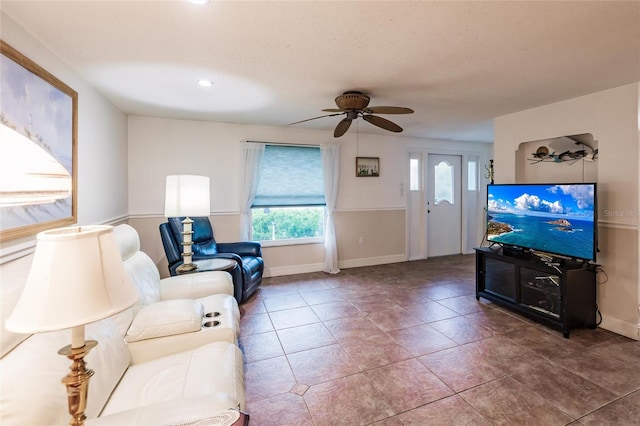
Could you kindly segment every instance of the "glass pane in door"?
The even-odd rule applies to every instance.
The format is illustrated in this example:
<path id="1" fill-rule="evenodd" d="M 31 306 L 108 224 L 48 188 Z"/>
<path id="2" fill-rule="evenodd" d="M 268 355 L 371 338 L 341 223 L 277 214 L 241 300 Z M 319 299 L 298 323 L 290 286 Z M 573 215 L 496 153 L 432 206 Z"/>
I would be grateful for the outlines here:
<path id="1" fill-rule="evenodd" d="M 454 166 L 445 161 L 442 161 L 435 166 L 434 171 L 434 203 L 437 205 L 445 201 L 452 205 L 454 204 Z"/>
<path id="2" fill-rule="evenodd" d="M 415 158 L 410 158 L 410 191 L 421 191 L 420 178 L 420 164 L 419 159 Z"/>

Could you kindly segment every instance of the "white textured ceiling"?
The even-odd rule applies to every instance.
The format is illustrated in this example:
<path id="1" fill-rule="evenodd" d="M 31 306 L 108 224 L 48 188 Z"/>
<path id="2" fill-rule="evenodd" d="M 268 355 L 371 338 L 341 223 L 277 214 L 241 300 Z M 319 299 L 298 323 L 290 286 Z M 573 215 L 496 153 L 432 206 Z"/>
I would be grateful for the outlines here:
<path id="1" fill-rule="evenodd" d="M 406 106 L 415 110 L 415 115 L 384 115 L 406 129 L 402 135 L 457 140 L 492 141 L 494 117 L 626 84 L 640 80 L 640 2 L 547 1 L 384 1 L 264 1 L 254 2 L 213 0 L 202 7 L 183 1 L 1 1 L 1 10 L 43 42 L 47 47 L 127 114 L 279 126 L 323 114 L 321 108 L 335 108 L 334 98 L 345 90 L 359 90 L 371 95 L 371 105 Z M 302 128 L 321 129 L 331 133 L 341 117 L 329 117 L 295 125 Z M 363 122 L 358 131 L 379 134 L 386 132 Z M 206 90 L 195 83 L 204 77 L 215 84 Z"/>

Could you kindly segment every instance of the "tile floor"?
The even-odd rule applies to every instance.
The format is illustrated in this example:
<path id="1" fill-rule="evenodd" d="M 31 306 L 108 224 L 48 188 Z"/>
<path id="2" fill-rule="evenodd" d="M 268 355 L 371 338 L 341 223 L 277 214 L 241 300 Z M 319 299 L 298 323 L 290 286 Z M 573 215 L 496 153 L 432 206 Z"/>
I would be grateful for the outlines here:
<path id="1" fill-rule="evenodd" d="M 242 306 L 240 345 L 244 353 L 247 402 L 252 426 L 285 425 L 613 425 L 640 425 L 640 343 L 603 330 L 573 330 L 570 339 L 564 339 L 559 332 L 534 323 L 482 299 L 478 302 L 475 298 L 474 255 L 446 257 L 406 263 L 347 269 L 336 275 L 314 273 L 265 279 L 259 292 Z"/>

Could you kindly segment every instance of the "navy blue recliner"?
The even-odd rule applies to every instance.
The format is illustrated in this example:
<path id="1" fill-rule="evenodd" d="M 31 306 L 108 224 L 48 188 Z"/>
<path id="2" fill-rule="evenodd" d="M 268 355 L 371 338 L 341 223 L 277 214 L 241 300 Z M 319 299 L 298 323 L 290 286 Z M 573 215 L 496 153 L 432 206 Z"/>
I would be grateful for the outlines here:
<path id="1" fill-rule="evenodd" d="M 216 243 L 212 227 L 208 217 L 192 217 L 193 223 L 193 242 L 192 249 L 194 261 L 203 259 L 218 258 L 234 259 L 238 266 L 230 271 L 234 284 L 234 295 L 239 304 L 244 302 L 257 290 L 261 283 L 264 267 L 260 243 L 253 241 L 225 243 Z M 159 226 L 161 237 L 168 263 L 170 276 L 176 275 L 176 268 L 182 264 L 182 232 L 183 226 L 181 222 L 185 217 L 173 217 Z"/>

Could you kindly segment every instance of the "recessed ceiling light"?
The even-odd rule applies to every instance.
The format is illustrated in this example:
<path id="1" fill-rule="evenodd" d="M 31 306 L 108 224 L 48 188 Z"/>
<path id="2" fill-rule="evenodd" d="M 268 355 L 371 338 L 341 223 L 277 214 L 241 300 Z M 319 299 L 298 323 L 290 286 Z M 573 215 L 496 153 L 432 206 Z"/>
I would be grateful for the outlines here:
<path id="1" fill-rule="evenodd" d="M 213 85 L 213 82 L 210 81 L 205 79 L 201 79 L 203 80 L 199 80 L 198 84 L 201 86 L 205 87 L 209 87 Z"/>
<path id="2" fill-rule="evenodd" d="M 198 5 L 203 5 L 209 3 L 210 0 L 188 0 L 190 3 Z"/>

